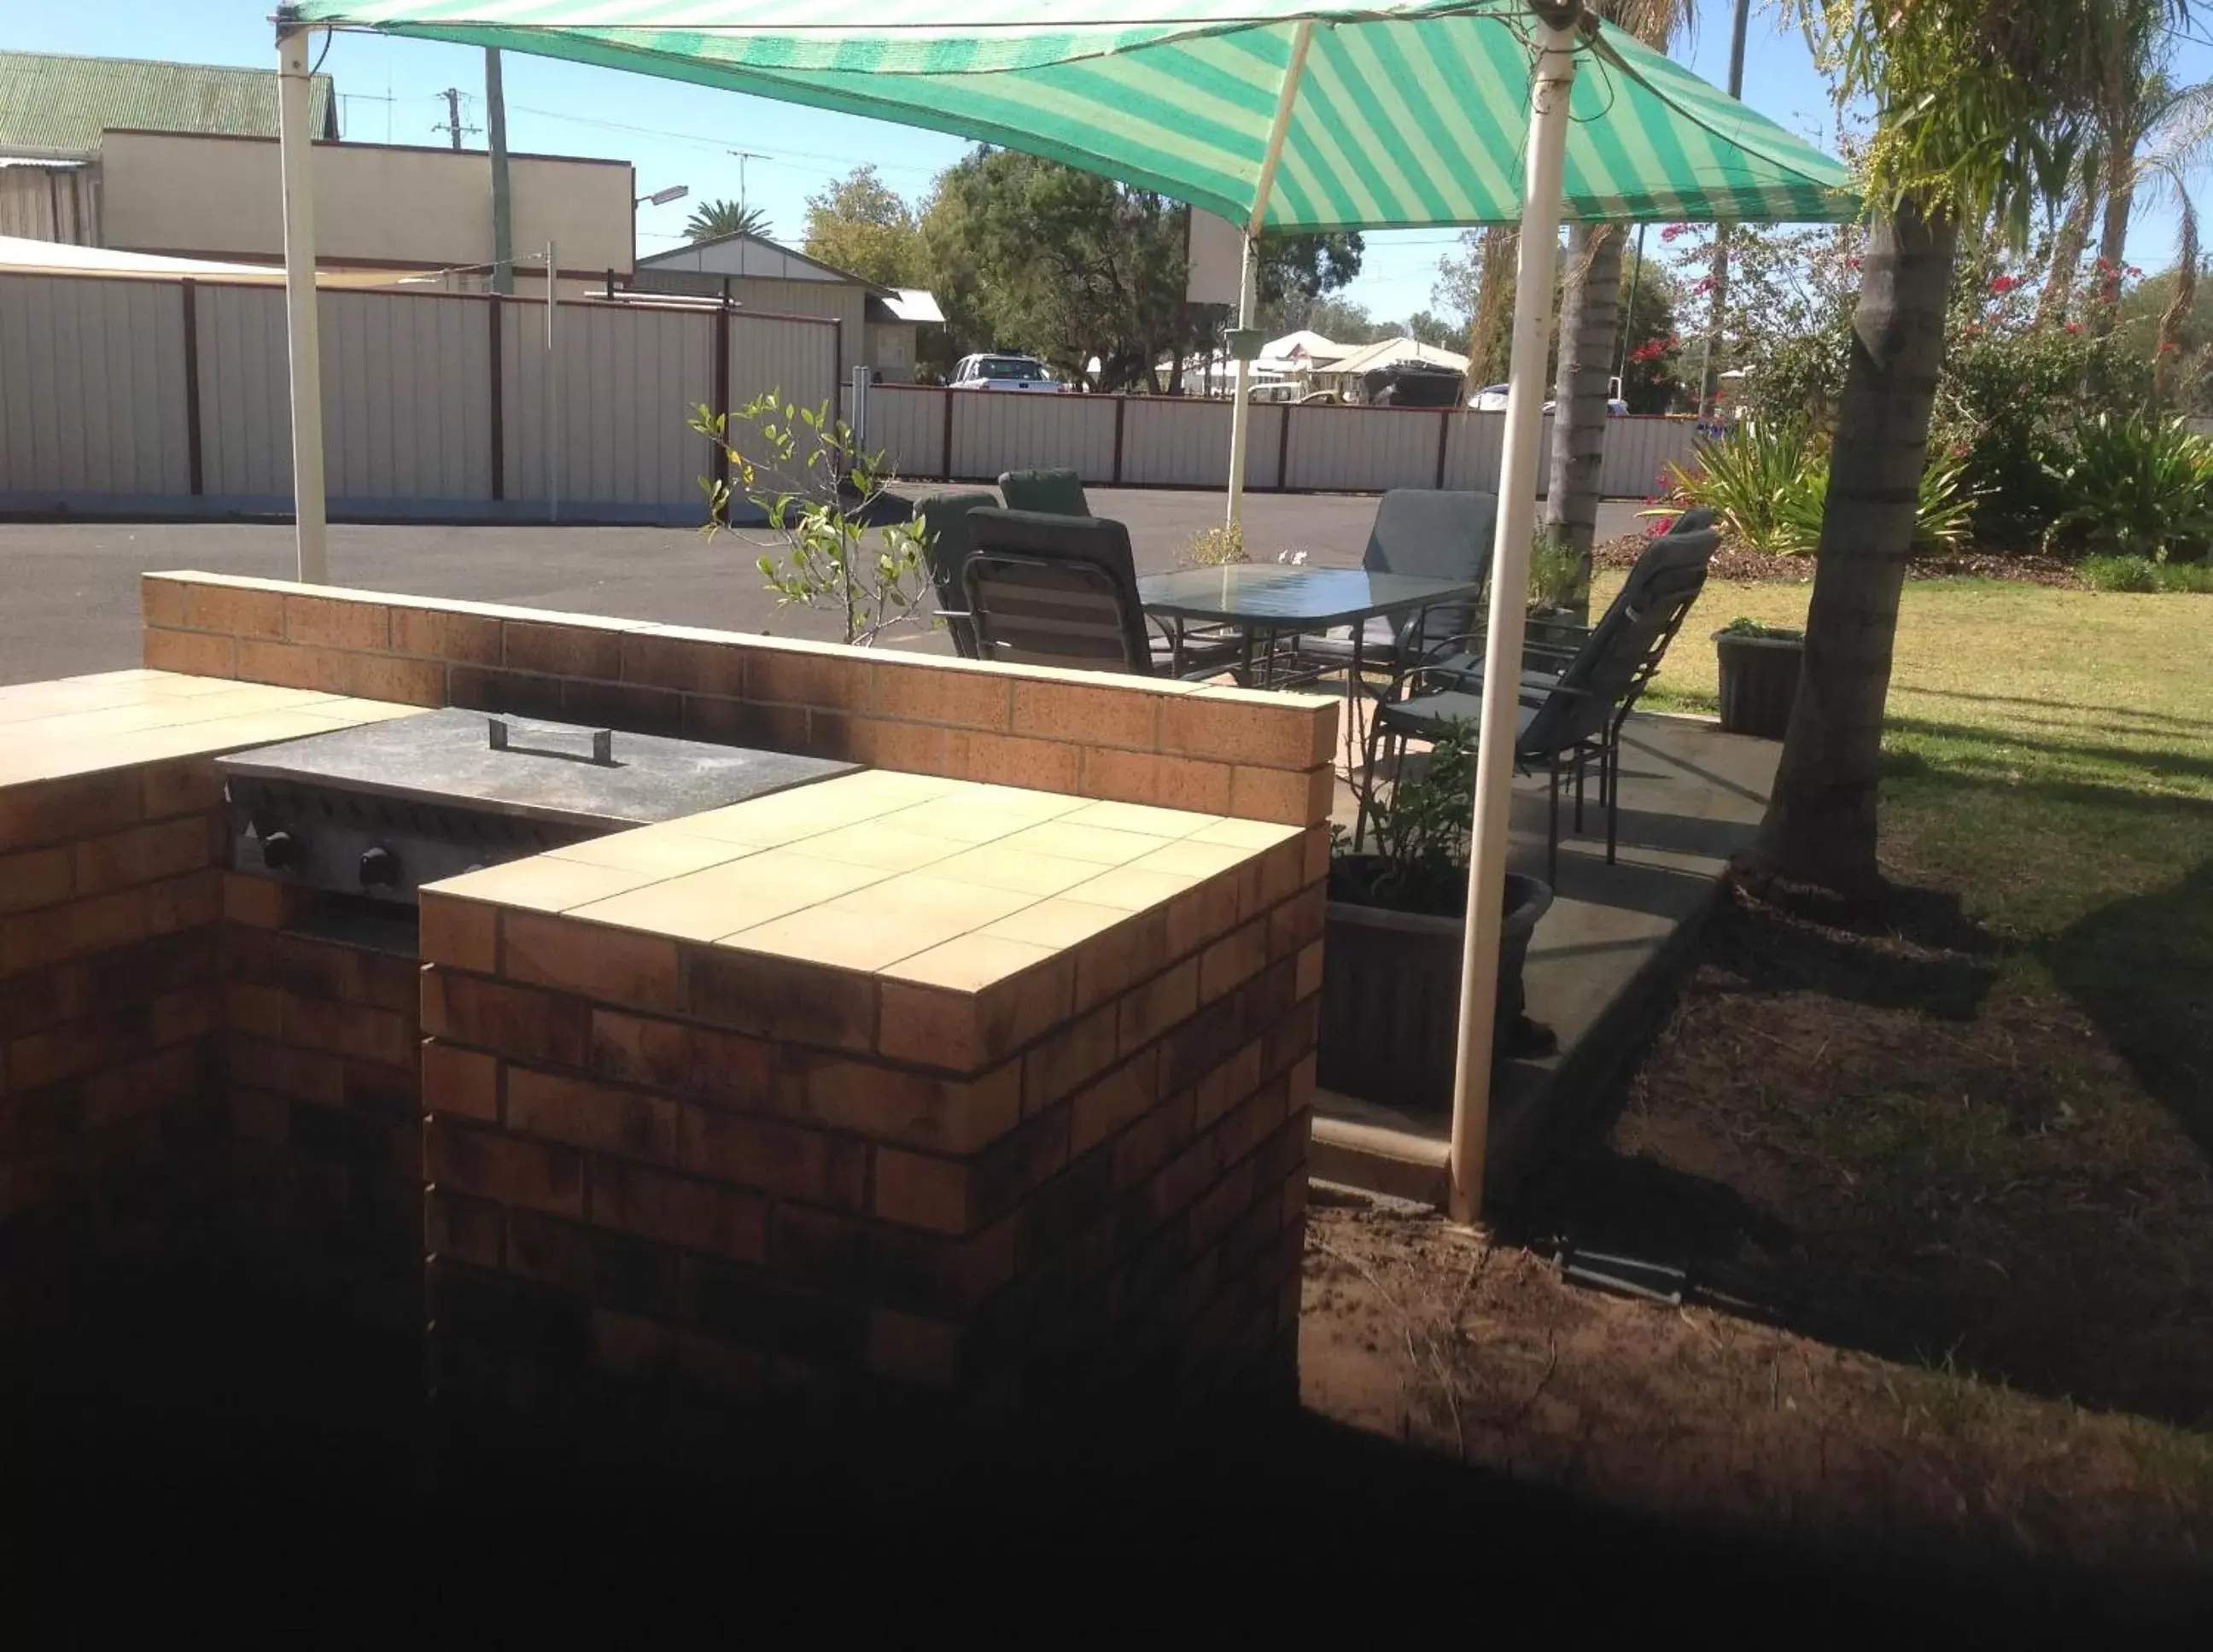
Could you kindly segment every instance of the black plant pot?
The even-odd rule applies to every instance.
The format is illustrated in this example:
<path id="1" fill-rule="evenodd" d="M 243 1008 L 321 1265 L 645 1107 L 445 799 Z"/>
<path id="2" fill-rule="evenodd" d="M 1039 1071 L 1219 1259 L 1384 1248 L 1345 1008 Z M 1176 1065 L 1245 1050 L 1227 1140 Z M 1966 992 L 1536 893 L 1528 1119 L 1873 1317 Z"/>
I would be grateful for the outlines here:
<path id="1" fill-rule="evenodd" d="M 1734 635 L 1718 631 L 1713 636 L 1718 658 L 1720 722 L 1722 731 L 1776 741 L 1784 739 L 1801 678 L 1804 649 L 1803 638 Z"/>
<path id="2" fill-rule="evenodd" d="M 1318 1082 L 1341 1094 L 1413 1111 L 1449 1107 L 1456 1060 L 1464 930 L 1463 918 L 1411 913 L 1334 899 L 1327 906 L 1317 1064 Z M 1550 1036 L 1526 1021 L 1523 972 L 1532 931 L 1553 899 L 1552 888 L 1537 880 L 1509 874 L 1506 881 L 1497 1006 L 1497 1047 L 1502 1054 L 1538 1053 L 1551 1048 Z M 1333 880 L 1340 887 L 1358 887 L 1365 879 Z M 1357 865 L 1373 857 L 1347 857 Z"/>

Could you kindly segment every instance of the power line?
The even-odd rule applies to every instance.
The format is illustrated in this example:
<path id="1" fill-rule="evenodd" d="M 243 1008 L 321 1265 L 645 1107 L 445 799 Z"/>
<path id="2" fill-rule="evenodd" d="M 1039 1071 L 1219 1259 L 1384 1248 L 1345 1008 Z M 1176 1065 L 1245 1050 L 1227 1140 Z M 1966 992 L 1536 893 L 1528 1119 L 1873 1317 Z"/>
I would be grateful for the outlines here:
<path id="1" fill-rule="evenodd" d="M 536 107 L 510 104 L 511 110 L 576 125 L 649 136 L 686 143 L 718 153 L 729 153 L 727 138 L 588 117 Z M 910 163 L 887 162 L 869 157 L 799 151 L 750 152 L 756 157 L 780 164 L 792 161 L 809 161 L 848 166 L 873 165 L 880 171 L 910 173 L 934 176 L 941 169 Z"/>

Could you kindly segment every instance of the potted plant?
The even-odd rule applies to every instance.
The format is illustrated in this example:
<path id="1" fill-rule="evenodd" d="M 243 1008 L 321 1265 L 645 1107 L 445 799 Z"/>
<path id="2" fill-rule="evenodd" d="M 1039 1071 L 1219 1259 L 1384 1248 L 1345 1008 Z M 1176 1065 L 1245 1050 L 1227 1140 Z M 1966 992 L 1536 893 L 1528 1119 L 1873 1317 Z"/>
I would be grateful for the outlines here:
<path id="1" fill-rule="evenodd" d="M 1405 770 L 1369 797 L 1374 849 L 1356 854 L 1339 832 L 1330 868 L 1317 1063 L 1319 1082 L 1345 1094 L 1411 1109 L 1445 1107 L 1450 1103 L 1457 1049 L 1473 777 L 1473 728 L 1459 724 L 1436 743 L 1420 771 Z M 1531 932 L 1553 898 L 1550 887 L 1536 879 L 1507 875 L 1497 1003 L 1497 1049 L 1503 1056 L 1544 1053 L 1553 1048 L 1553 1037 L 1524 1014 L 1523 972 Z"/>
<path id="2" fill-rule="evenodd" d="M 1801 630 L 1766 625 L 1741 616 L 1712 634 L 1719 665 L 1719 706 L 1721 726 L 1723 731 L 1777 741 L 1784 739 L 1801 677 L 1805 633 Z"/>

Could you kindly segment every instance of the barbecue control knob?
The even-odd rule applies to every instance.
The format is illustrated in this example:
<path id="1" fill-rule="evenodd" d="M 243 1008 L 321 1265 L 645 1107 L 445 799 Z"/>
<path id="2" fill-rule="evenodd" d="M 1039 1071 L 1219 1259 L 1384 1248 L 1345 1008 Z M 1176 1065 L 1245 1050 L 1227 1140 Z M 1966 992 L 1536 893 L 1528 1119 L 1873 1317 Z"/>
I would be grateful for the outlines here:
<path id="1" fill-rule="evenodd" d="M 260 838 L 261 853 L 265 866 L 272 870 L 298 870 L 304 862 L 304 845 L 296 835 L 287 831 L 277 830 L 262 833 Z"/>
<path id="2" fill-rule="evenodd" d="M 359 881 L 364 888 L 396 887 L 400 878 L 400 864 L 399 857 L 388 849 L 375 845 L 362 853 L 359 863 Z"/>

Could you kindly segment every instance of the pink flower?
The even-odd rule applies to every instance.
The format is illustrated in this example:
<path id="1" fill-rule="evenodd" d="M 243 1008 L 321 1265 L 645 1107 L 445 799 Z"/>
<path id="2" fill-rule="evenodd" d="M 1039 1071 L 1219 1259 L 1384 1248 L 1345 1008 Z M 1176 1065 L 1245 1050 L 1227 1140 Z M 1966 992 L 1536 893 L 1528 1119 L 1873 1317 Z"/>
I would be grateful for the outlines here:
<path id="1" fill-rule="evenodd" d="M 1862 266 L 1862 259 L 1857 256 L 1848 256 L 1845 260 L 1846 268 L 1852 271 L 1858 271 Z"/>
<path id="2" fill-rule="evenodd" d="M 1668 225 L 1663 228 L 1661 233 L 1661 238 L 1663 243 L 1671 243 L 1688 230 L 1688 224 L 1678 223 Z"/>
<path id="3" fill-rule="evenodd" d="M 2171 339 L 2163 341 L 2160 344 L 2156 353 L 2161 356 L 2174 352 L 2178 347 L 2176 342 Z"/>
<path id="4" fill-rule="evenodd" d="M 1710 276 L 1702 278 L 1693 284 L 1690 290 L 1692 296 L 1703 295 L 1710 291 L 1714 284 L 1713 278 Z"/>
<path id="5" fill-rule="evenodd" d="M 2125 266 L 2124 273 L 2129 277 L 2133 278 L 2140 277 L 2143 272 L 2139 267 L 2132 265 Z"/>
<path id="6" fill-rule="evenodd" d="M 1995 295 L 2002 295 L 2012 290 L 2020 284 L 2016 277 L 2002 274 L 1992 277 L 1989 283 L 1989 290 Z"/>
<path id="7" fill-rule="evenodd" d="M 2070 335 L 2080 334 L 2082 331 L 2082 325 L 2078 321 L 2070 321 L 2064 324 L 2064 332 Z"/>

